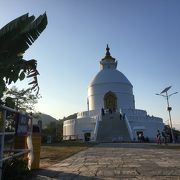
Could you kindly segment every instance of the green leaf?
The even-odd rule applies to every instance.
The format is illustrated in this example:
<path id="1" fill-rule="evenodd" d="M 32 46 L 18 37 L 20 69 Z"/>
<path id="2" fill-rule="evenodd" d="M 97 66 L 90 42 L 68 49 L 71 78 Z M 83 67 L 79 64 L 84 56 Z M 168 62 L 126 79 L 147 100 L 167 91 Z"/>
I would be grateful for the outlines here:
<path id="1" fill-rule="evenodd" d="M 19 76 L 20 81 L 22 81 L 25 77 L 25 73 L 23 72 L 21 72 Z"/>
<path id="2" fill-rule="evenodd" d="M 21 16 L 10 22 L 2 28 L 0 30 L 0 100 L 2 97 L 3 93 L 5 90 L 6 84 L 11 84 L 12 82 L 16 82 L 18 79 L 22 81 L 26 76 L 26 72 L 32 78 L 33 76 L 35 80 L 36 81 L 29 84 L 34 85 L 38 84 L 37 79 L 37 75 L 40 75 L 39 74 L 36 68 L 37 64 L 36 60 L 33 59 L 28 61 L 23 59 L 23 55 L 28 48 L 29 48 L 45 29 L 48 23 L 46 13 L 42 14 L 44 15 L 40 15 L 37 19 L 35 16 L 30 16 L 27 14 L 23 14 L 25 15 Z M 39 88 L 38 86 L 37 91 L 38 93 Z"/>
<path id="3" fill-rule="evenodd" d="M 15 108 L 15 103 L 13 98 L 9 97 L 8 96 L 5 100 L 5 105 L 11 108 Z"/>
<path id="4" fill-rule="evenodd" d="M 0 100 L 2 96 L 3 96 L 3 92 L 5 91 L 5 87 L 6 87 L 4 80 L 0 78 Z M 2 101 L 0 101 L 0 102 L 1 102 Z"/>

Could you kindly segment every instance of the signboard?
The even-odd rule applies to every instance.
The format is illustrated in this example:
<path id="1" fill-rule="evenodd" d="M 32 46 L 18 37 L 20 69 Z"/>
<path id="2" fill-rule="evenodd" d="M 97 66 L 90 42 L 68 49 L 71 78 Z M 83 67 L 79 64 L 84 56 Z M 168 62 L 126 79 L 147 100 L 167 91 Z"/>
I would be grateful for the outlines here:
<path id="1" fill-rule="evenodd" d="M 29 119 L 27 115 L 17 114 L 16 117 L 16 134 L 19 135 L 27 135 L 28 131 L 28 121 Z"/>

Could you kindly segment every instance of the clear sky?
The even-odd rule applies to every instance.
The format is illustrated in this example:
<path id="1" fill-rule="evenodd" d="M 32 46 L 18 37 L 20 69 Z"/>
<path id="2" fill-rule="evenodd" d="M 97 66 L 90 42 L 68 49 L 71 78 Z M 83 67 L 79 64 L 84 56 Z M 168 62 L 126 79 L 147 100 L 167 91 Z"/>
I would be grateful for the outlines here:
<path id="1" fill-rule="evenodd" d="M 164 98 L 154 94 L 159 93 L 166 87 L 171 85 L 173 87 L 168 91 L 171 93 L 178 91 L 179 93 L 170 97 L 170 104 L 173 108 L 172 113 L 172 119 L 175 126 L 180 125 L 180 0 L 80 0 L 0 0 L 0 27 L 17 17 L 26 13 L 37 16 L 46 12 L 48 17 L 48 25 L 46 29 L 25 54 L 24 59 L 37 59 L 38 62 L 40 93 L 42 97 L 37 106 L 37 110 L 59 119 L 69 115 L 75 112 L 87 110 L 86 102 L 88 85 L 99 70 L 99 61 L 104 57 L 106 44 L 109 43 L 111 55 L 118 60 L 118 69 L 125 74 L 132 84 L 135 96 L 136 108 L 147 110 L 148 114 L 162 117 L 167 124 L 168 114 L 166 110 L 166 102 Z"/>

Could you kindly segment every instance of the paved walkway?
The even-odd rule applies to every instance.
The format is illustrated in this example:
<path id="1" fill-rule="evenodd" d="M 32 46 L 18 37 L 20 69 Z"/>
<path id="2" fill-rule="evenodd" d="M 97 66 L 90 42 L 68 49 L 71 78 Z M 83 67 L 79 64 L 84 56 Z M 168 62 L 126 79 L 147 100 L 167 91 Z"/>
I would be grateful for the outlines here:
<path id="1" fill-rule="evenodd" d="M 163 144 L 161 149 L 158 149 L 156 145 L 148 144 L 135 144 L 107 143 L 103 143 L 74 155 L 67 159 L 46 169 L 39 170 L 37 177 L 32 179 L 41 180 L 57 179 L 64 180 L 122 180 L 145 180 L 143 179 L 152 180 L 180 180 L 180 149 L 165 149 Z"/>

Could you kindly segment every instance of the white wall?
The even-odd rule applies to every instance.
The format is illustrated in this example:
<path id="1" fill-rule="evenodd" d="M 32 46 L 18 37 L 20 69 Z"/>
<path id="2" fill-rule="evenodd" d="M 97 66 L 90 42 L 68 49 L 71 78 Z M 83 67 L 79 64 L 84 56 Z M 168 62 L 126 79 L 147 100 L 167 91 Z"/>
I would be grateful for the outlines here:
<path id="1" fill-rule="evenodd" d="M 69 139 L 69 138 L 71 135 L 74 140 L 76 134 L 75 133 L 75 126 L 76 120 L 74 119 L 70 119 L 72 120 L 68 120 L 64 121 L 63 126 L 63 136 L 65 140 L 66 138 L 66 140 Z M 67 138 L 66 137 L 67 135 Z"/>
<path id="2" fill-rule="evenodd" d="M 156 140 L 156 138 L 157 130 L 158 130 L 162 131 L 164 127 L 164 124 L 162 119 L 157 117 L 152 116 L 148 116 L 146 112 L 147 111 L 141 110 L 137 110 L 129 109 L 127 110 L 123 110 L 123 112 L 125 112 L 128 119 L 133 133 L 133 137 L 137 140 L 137 136 L 136 132 L 139 131 L 143 131 L 144 137 L 147 137 L 151 140 Z"/>
<path id="3" fill-rule="evenodd" d="M 104 107 L 104 95 L 110 91 L 116 94 L 117 100 L 117 108 L 135 108 L 134 96 L 132 92 L 132 86 L 127 84 L 119 83 L 104 83 L 104 84 L 89 86 L 88 89 L 89 108 L 89 110 L 98 110 Z"/>
<path id="4" fill-rule="evenodd" d="M 150 116 L 148 116 L 146 111 L 142 110 L 130 109 L 123 109 L 122 111 L 124 114 L 125 112 L 128 119 L 130 126 L 132 130 L 133 136 L 137 141 L 137 136 L 136 132 L 139 131 L 143 131 L 144 135 L 144 137 L 148 137 L 151 140 L 155 140 L 156 138 L 157 130 L 158 130 L 162 131 L 164 127 L 163 121 L 161 118 Z M 91 133 L 91 137 L 95 136 L 94 135 L 94 130 L 97 118 L 83 117 L 81 118 L 69 120 L 64 121 L 63 128 L 63 136 L 70 136 L 80 139 L 84 139 L 84 133 L 89 132 Z M 86 112 L 82 113 L 82 115 L 86 115 L 88 113 Z M 95 112 L 97 111 L 93 111 L 91 112 Z"/>
<path id="5" fill-rule="evenodd" d="M 84 139 L 84 133 L 89 132 L 91 133 L 91 137 L 95 136 L 94 135 L 94 130 L 96 121 L 92 118 L 86 117 L 87 118 L 83 118 L 68 120 L 64 121 L 63 128 L 63 136 L 66 137 L 67 135 L 67 138 L 63 138 L 67 140 L 70 138 L 68 138 L 70 135 L 72 139 L 74 137 L 80 139 Z"/>

